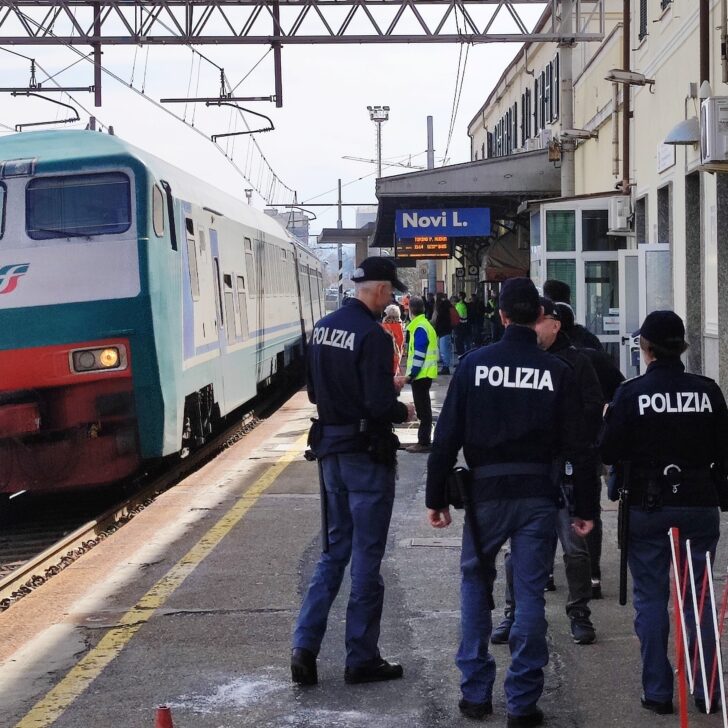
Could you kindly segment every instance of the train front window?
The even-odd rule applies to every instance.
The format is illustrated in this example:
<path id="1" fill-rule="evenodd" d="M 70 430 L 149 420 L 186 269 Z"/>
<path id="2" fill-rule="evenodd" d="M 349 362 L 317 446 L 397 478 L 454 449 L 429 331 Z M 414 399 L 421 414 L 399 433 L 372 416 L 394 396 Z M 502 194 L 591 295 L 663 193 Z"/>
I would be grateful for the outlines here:
<path id="1" fill-rule="evenodd" d="M 26 187 L 26 226 L 29 237 L 36 240 L 118 234 L 127 231 L 131 225 L 131 190 L 129 177 L 121 172 L 35 178 Z"/>

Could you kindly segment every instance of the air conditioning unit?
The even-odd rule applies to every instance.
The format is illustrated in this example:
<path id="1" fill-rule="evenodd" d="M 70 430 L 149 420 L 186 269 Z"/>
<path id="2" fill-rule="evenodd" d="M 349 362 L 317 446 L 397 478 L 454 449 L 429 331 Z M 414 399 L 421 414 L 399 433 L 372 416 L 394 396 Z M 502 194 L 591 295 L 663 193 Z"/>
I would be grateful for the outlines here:
<path id="1" fill-rule="evenodd" d="M 552 140 L 553 134 L 551 129 L 543 129 L 539 132 L 540 144 L 540 148 L 546 148 L 551 140 Z"/>
<path id="2" fill-rule="evenodd" d="M 609 198 L 608 217 L 608 228 L 610 232 L 624 232 L 630 230 L 629 220 L 631 213 L 631 201 L 629 196 L 619 195 L 621 196 L 614 196 Z"/>
<path id="3" fill-rule="evenodd" d="M 728 170 L 728 97 L 710 97 L 703 101 L 701 107 L 701 164 L 723 171 Z"/>
<path id="4" fill-rule="evenodd" d="M 526 140 L 526 150 L 531 151 L 536 150 L 541 148 L 541 142 L 539 137 L 533 137 L 535 138 L 530 138 Z"/>

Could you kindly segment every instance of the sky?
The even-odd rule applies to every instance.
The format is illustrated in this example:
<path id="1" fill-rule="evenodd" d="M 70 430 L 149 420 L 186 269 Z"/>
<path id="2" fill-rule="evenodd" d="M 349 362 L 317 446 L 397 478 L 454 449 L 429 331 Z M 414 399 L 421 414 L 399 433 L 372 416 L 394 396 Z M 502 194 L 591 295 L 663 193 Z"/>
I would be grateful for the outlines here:
<path id="1" fill-rule="evenodd" d="M 262 101 L 245 105 L 271 118 L 276 130 L 256 135 L 257 143 L 279 179 L 297 193 L 298 202 L 332 203 L 330 208 L 310 208 L 317 217 L 311 224 L 311 233 L 336 225 L 337 179 L 342 179 L 344 203 L 377 204 L 374 192 L 376 164 L 342 159 L 346 156 L 376 159 L 376 126 L 369 118 L 368 105 L 390 105 L 390 118 L 382 127 L 382 159 L 425 166 L 426 116 L 434 117 L 436 165 L 441 165 L 446 152 L 450 164 L 469 161 L 470 146 L 466 128 L 519 48 L 517 43 L 468 46 L 438 44 L 422 45 L 302 46 L 283 46 L 283 109 Z M 103 66 L 122 79 L 122 83 L 105 74 L 102 81 L 103 106 L 94 110 L 92 93 L 72 93 L 82 121 L 62 128 L 84 127 L 90 112 L 122 138 L 241 197 L 250 185 L 209 140 L 209 135 L 244 128 L 236 110 L 187 104 L 154 105 L 161 97 L 218 96 L 221 71 L 185 47 L 104 47 Z M 198 50 L 223 69 L 233 87 L 263 58 L 234 93 L 247 96 L 269 96 L 274 93 L 273 58 L 264 46 L 198 46 Z M 12 47 L 13 51 L 37 59 L 39 83 L 76 61 L 80 61 L 54 79 L 65 86 L 92 85 L 93 67 L 67 47 Z M 274 204 L 292 202 L 292 192 L 273 181 L 248 135 L 217 142 Z M 46 102 L 2 94 L 0 98 L 0 134 L 7 134 L 18 123 L 64 118 L 68 110 Z M 0 50 L 0 71 L 3 86 L 27 86 L 30 61 Z M 465 72 L 449 147 L 448 139 L 459 68 Z M 344 208 L 343 227 L 354 226 L 354 207 Z M 523 10 L 522 15 L 535 22 L 543 7 L 535 6 Z M 406 173 L 405 167 L 385 167 L 383 175 Z M 164 109 L 186 118 L 195 130 L 170 116 Z M 251 204 L 263 208 L 266 202 L 256 193 Z M 247 115 L 250 126 L 263 120 Z M 52 97 L 69 102 L 65 95 Z"/>

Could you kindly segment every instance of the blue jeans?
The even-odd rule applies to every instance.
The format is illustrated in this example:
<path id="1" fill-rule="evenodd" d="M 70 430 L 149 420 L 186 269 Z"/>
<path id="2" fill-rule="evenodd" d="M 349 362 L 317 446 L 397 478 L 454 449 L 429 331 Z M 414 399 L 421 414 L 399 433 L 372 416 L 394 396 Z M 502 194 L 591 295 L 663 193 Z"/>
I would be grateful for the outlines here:
<path id="1" fill-rule="evenodd" d="M 705 565 L 705 552 L 710 551 L 713 560 L 719 536 L 719 512 L 717 508 L 693 507 L 665 507 L 652 512 L 633 507 L 630 512 L 630 524 L 628 562 L 633 581 L 633 597 L 635 612 L 635 630 L 640 641 L 642 662 L 642 679 L 644 698 L 662 702 L 673 699 L 673 671 L 668 658 L 670 575 L 672 561 L 668 529 L 673 526 L 680 529 L 682 564 L 685 558 L 684 541 L 690 538 L 699 604 L 700 592 Z M 713 626 L 708 597 L 701 624 L 709 686 L 715 649 Z M 688 588 L 685 601 L 685 609 L 690 638 L 690 655 L 686 658 L 691 661 L 696 631 L 690 589 Z M 704 691 L 699 662 L 695 680 L 695 694 L 703 697 Z"/>
<path id="2" fill-rule="evenodd" d="M 556 525 L 556 535 L 562 546 L 568 590 L 568 595 L 566 605 L 566 612 L 569 616 L 576 607 L 588 617 L 591 613 L 588 604 L 591 598 L 591 565 L 590 556 L 585 538 L 578 536 L 572 527 L 572 520 L 567 508 L 560 508 L 557 514 Z M 505 600 L 505 614 L 512 618 L 515 608 L 515 601 L 512 594 L 512 567 L 510 554 L 506 553 L 504 560 L 504 565 L 506 577 Z M 550 560 L 549 573 L 553 571 L 553 561 Z"/>
<path id="3" fill-rule="evenodd" d="M 452 368 L 452 335 L 450 334 L 438 337 L 439 362 L 442 368 Z"/>
<path id="4" fill-rule="evenodd" d="M 375 463 L 364 453 L 326 455 L 321 462 L 327 498 L 329 550 L 320 556 L 301 608 L 293 636 L 293 648 L 306 648 L 317 655 L 326 630 L 329 611 L 338 593 L 347 564 L 351 558 L 351 589 L 346 616 L 346 667 L 360 667 L 379 658 L 378 643 L 384 591 L 380 568 L 385 549 L 394 500 L 395 470 Z"/>
<path id="5" fill-rule="evenodd" d="M 510 537 L 514 595 L 518 606 L 509 642 L 512 661 L 504 682 L 508 712 L 514 715 L 523 715 L 533 712 L 543 690 L 543 668 L 548 662 L 544 591 L 548 575 L 549 547 L 556 525 L 557 506 L 551 498 L 525 498 L 481 501 L 475 504 L 475 513 L 485 567 L 481 567 L 474 549 L 469 522 L 464 526 L 461 560 L 461 643 L 455 660 L 461 672 L 461 688 L 464 699 L 474 702 L 490 702 L 495 678 L 495 661 L 488 651 L 492 622 L 489 600 L 496 574 L 495 559 L 502 546 Z"/>

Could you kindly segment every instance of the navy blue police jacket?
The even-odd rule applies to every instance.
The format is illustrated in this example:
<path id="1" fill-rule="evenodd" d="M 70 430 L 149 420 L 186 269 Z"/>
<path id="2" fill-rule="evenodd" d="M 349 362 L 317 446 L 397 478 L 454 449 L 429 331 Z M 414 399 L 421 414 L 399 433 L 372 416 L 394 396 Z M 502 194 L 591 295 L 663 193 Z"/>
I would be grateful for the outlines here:
<path id="1" fill-rule="evenodd" d="M 397 399 L 392 372 L 393 345 L 391 336 L 385 331 L 369 308 L 356 298 L 350 298 L 338 309 L 316 323 L 308 347 L 307 388 L 310 401 L 317 405 L 319 422 L 323 425 L 358 426 L 363 419 L 368 430 L 391 429 L 391 424 L 406 421 L 408 412 L 405 405 Z M 324 430 L 324 436 L 315 448 L 317 456 L 361 451 L 365 448 L 361 437 L 353 434 L 327 434 Z"/>
<path id="2" fill-rule="evenodd" d="M 593 498 L 589 497 L 589 439 L 584 431 L 572 368 L 568 363 L 538 348 L 536 334 L 531 328 L 510 324 L 499 342 L 473 351 L 463 358 L 455 373 L 438 420 L 428 465 L 426 503 L 428 508 L 442 509 L 447 506 L 446 482 L 462 447 L 467 466 L 472 470 L 480 466 L 507 463 L 534 463 L 548 465 L 568 460 L 572 463 L 576 515 L 587 520 L 595 516 Z M 504 475 L 476 480 L 472 493 L 476 500 L 544 496 L 559 499 L 559 480 L 542 475 Z"/>
<path id="3" fill-rule="evenodd" d="M 629 492 L 639 500 L 645 480 L 652 474 L 660 483 L 664 468 L 673 464 L 678 466 L 684 474 L 676 493 L 663 482 L 663 505 L 696 506 L 718 506 L 718 494 L 710 467 L 713 463 L 725 474 L 728 443 L 728 413 L 724 396 L 715 381 L 706 377 L 685 372 L 683 363 L 678 359 L 662 359 L 650 363 L 644 375 L 627 380 L 620 385 L 607 411 L 598 444 L 603 462 L 613 464 L 627 461 L 631 462 L 633 477 Z"/>

